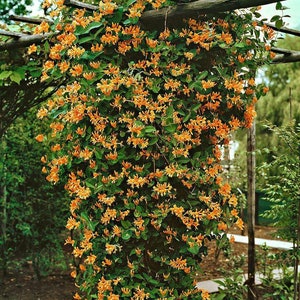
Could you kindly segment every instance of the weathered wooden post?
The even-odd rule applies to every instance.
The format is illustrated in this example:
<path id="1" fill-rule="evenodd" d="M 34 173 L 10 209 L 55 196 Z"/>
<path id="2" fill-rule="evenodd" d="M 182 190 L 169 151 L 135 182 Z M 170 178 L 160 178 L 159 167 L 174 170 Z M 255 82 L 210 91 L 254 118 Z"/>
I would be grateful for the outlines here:
<path id="1" fill-rule="evenodd" d="M 248 216 L 247 220 L 248 230 L 248 300 L 252 300 L 256 299 L 255 292 L 255 232 L 254 228 L 255 224 L 255 122 L 254 120 L 250 129 L 249 127 L 247 138 L 247 183 L 248 189 L 247 196 Z"/>

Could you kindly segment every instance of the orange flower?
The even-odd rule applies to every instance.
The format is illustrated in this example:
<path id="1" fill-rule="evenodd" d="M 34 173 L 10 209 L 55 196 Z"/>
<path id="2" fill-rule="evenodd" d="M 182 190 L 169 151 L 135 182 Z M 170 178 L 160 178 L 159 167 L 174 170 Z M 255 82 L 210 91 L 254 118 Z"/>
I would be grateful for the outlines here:
<path id="1" fill-rule="evenodd" d="M 35 139 L 39 142 L 43 142 L 44 138 L 44 135 L 42 134 L 38 134 L 40 135 L 37 135 Z"/>
<path id="2" fill-rule="evenodd" d="M 78 64 L 74 66 L 73 66 L 71 70 L 70 71 L 71 75 L 74 77 L 80 76 L 82 74 L 83 70 L 83 66 L 79 64 Z"/>
<path id="3" fill-rule="evenodd" d="M 83 77 L 87 80 L 91 80 L 95 77 L 95 73 L 93 72 L 85 72 L 84 74 L 83 72 Z"/>
<path id="4" fill-rule="evenodd" d="M 73 296 L 73 299 L 76 300 L 81 300 L 82 299 L 80 295 L 77 293 Z M 76 277 L 76 274 L 72 276 L 74 279 Z M 76 271 L 75 270 L 75 272 L 76 272 Z M 74 277 L 74 276 L 75 276 L 75 277 Z"/>
<path id="5" fill-rule="evenodd" d="M 105 246 L 106 252 L 110 254 L 114 253 L 118 250 L 117 249 L 116 245 L 110 244 L 107 243 Z"/>
<path id="6" fill-rule="evenodd" d="M 231 192 L 231 188 L 229 184 L 227 183 L 223 184 L 225 185 L 220 186 L 219 190 L 218 190 L 221 195 L 225 196 L 229 196 L 230 192 Z"/>
<path id="7" fill-rule="evenodd" d="M 243 230 L 244 226 L 244 223 L 241 218 L 238 218 L 238 219 L 235 224 L 237 225 L 240 230 Z"/>
<path id="8" fill-rule="evenodd" d="M 149 47 L 151 48 L 155 48 L 157 46 L 158 42 L 157 40 L 149 39 L 151 38 L 146 38 L 146 42 Z"/>
<path id="9" fill-rule="evenodd" d="M 172 186 L 168 183 L 164 182 L 166 183 L 157 183 L 156 186 L 153 187 L 153 191 L 159 195 L 163 196 L 167 194 L 172 190 Z"/>
<path id="10" fill-rule="evenodd" d="M 93 44 L 91 47 L 91 51 L 94 52 L 101 52 L 102 51 L 104 47 L 103 44 L 102 44 L 96 43 L 98 44 Z"/>
<path id="11" fill-rule="evenodd" d="M 105 266 L 103 267 L 108 266 L 112 265 L 112 261 L 110 259 L 104 258 L 104 260 L 102 262 L 102 266 Z"/>
<path id="12" fill-rule="evenodd" d="M 210 296 L 208 291 L 204 289 L 201 289 L 201 296 L 203 300 L 210 300 Z"/>
<path id="13" fill-rule="evenodd" d="M 89 63 L 92 68 L 97 69 L 100 67 L 101 63 L 98 61 L 93 61 Z"/>
<path id="14" fill-rule="evenodd" d="M 136 187 L 139 188 L 146 184 L 147 182 L 148 184 L 148 179 L 145 177 L 140 177 L 137 175 L 132 176 L 134 177 L 129 177 L 127 181 L 128 184 L 132 186 L 130 187 L 132 188 Z"/>
<path id="15" fill-rule="evenodd" d="M 203 87 L 205 90 L 211 88 L 215 86 L 216 84 L 215 82 L 208 80 L 209 81 L 202 80 L 201 82 Z"/>
<path id="16" fill-rule="evenodd" d="M 231 196 L 228 202 L 229 204 L 230 205 L 234 207 L 238 206 L 237 205 L 238 201 L 235 195 L 231 195 Z"/>
<path id="17" fill-rule="evenodd" d="M 91 264 L 91 265 L 95 263 L 93 262 L 95 262 L 97 257 L 95 256 L 97 255 L 92 254 L 88 256 L 87 257 L 85 260 L 86 265 L 87 264 Z"/>
<path id="18" fill-rule="evenodd" d="M 178 269 L 182 270 L 186 268 L 187 267 L 187 263 L 186 259 L 182 259 L 182 257 L 181 257 L 170 261 L 170 266 L 176 269 Z"/>
<path id="19" fill-rule="evenodd" d="M 60 144 L 56 144 L 51 147 L 51 151 L 55 152 L 61 150 L 61 148 Z"/>
<path id="20" fill-rule="evenodd" d="M 33 44 L 29 46 L 27 51 L 28 55 L 29 55 L 37 51 L 37 46 L 34 44 Z"/>
<path id="21" fill-rule="evenodd" d="M 230 33 L 226 33 L 222 32 L 221 36 L 221 40 L 222 40 L 227 44 L 231 44 L 233 41 L 232 35 Z"/>
<path id="22" fill-rule="evenodd" d="M 46 61 L 43 65 L 43 70 L 46 71 L 53 69 L 54 65 L 54 62 L 52 61 L 48 61 L 50 60 Z"/>
<path id="23" fill-rule="evenodd" d="M 78 221 L 76 221 L 76 219 L 72 217 L 69 217 L 68 222 L 67 220 L 66 228 L 69 230 L 76 229 L 80 226 L 80 222 Z"/>
<path id="24" fill-rule="evenodd" d="M 218 222 L 218 230 L 222 231 L 226 231 L 227 230 L 227 226 L 224 222 L 220 222 L 219 224 Z"/>
<path id="25" fill-rule="evenodd" d="M 69 69 L 70 63 L 66 61 L 61 61 L 63 62 L 58 63 L 58 66 L 61 72 L 63 73 L 67 71 Z"/>
<path id="26" fill-rule="evenodd" d="M 49 32 L 49 28 L 50 28 L 49 24 L 45 21 L 43 21 L 35 28 L 34 33 L 37 34 L 45 33 Z"/>

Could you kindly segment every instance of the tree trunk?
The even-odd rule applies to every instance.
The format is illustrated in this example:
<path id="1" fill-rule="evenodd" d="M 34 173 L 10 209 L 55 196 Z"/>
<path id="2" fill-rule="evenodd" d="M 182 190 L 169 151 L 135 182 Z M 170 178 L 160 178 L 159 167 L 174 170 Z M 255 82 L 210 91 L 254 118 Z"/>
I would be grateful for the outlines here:
<path id="1" fill-rule="evenodd" d="M 248 300 L 252 300 L 256 299 L 255 292 L 255 232 L 254 228 L 255 222 L 255 121 L 254 121 L 251 128 L 248 130 L 247 143 L 247 167 L 248 187 L 247 198 L 248 216 L 247 220 L 248 226 Z"/>
<path id="2" fill-rule="evenodd" d="M 0 267 L 2 270 L 3 275 L 5 276 L 7 271 L 7 237 L 7 198 L 6 181 L 6 177 L 5 154 L 5 135 L 1 137 L 0 142 L 0 156 L 2 157 L 1 168 L 1 172 L 2 176 L 0 183 L 0 207 L 2 207 L 2 211 L 0 211 L 0 234 L 1 232 L 0 238 L 1 236 L 0 243 Z M 0 126 L 1 128 L 2 124 L 0 121 Z"/>

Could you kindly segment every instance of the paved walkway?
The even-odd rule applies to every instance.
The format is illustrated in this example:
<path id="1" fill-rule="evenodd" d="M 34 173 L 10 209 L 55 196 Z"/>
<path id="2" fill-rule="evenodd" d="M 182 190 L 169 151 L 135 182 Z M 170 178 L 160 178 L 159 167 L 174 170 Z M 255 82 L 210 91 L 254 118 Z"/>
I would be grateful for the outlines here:
<path id="1" fill-rule="evenodd" d="M 219 291 L 219 289 L 220 285 L 213 280 L 217 280 L 222 281 L 225 279 L 221 278 L 217 278 L 219 279 L 210 280 L 199 282 L 196 285 L 197 288 L 206 290 L 210 293 L 214 293 Z M 271 272 L 273 273 L 273 277 L 274 279 L 278 279 L 282 278 L 282 269 L 275 269 Z M 262 284 L 262 280 L 264 277 L 264 275 L 259 273 L 260 274 L 255 275 L 255 284 L 258 285 Z M 248 277 L 248 275 L 246 274 L 244 274 L 244 281 L 246 281 Z M 300 266 L 297 267 L 300 269 Z M 289 268 L 292 269 L 292 268 L 293 267 Z"/>
<path id="2" fill-rule="evenodd" d="M 265 245 L 271 248 L 281 249 L 286 250 L 292 249 L 293 245 L 291 242 L 288 242 L 276 240 L 272 240 L 259 238 L 255 238 L 255 245 L 259 245 L 260 246 Z M 227 234 L 228 238 L 230 238 L 230 236 L 233 236 L 235 240 L 235 242 L 239 243 L 243 243 L 248 244 L 248 236 L 244 236 L 232 234 Z"/>
<path id="3" fill-rule="evenodd" d="M 265 245 L 271 248 L 273 248 L 287 250 L 291 249 L 293 246 L 293 244 L 289 242 L 275 240 L 271 240 L 259 238 L 255 238 L 255 245 L 259 245 L 260 246 Z M 214 281 L 217 280 L 223 281 L 225 279 L 221 278 L 217 278 L 219 279 L 210 280 L 199 282 L 196 285 L 197 288 L 206 290 L 210 293 L 213 293 L 218 292 L 220 285 Z M 232 234 L 227 234 L 229 239 L 232 235 L 234 238 L 236 243 L 243 243 L 248 244 L 248 236 L 244 236 Z M 281 278 L 281 276 L 282 270 L 278 269 L 274 269 L 276 270 L 273 270 L 273 275 L 275 279 L 277 278 Z M 257 274 L 255 277 L 255 283 L 257 284 L 261 284 L 263 276 L 263 274 Z M 244 274 L 244 279 L 246 282 L 247 276 L 248 278 L 247 274 Z"/>

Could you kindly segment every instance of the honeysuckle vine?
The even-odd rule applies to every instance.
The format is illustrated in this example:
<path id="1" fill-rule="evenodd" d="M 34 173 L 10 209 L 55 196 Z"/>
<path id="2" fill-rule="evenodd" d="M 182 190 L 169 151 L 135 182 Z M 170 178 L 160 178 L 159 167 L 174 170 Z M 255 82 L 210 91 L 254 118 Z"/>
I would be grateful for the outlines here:
<path id="1" fill-rule="evenodd" d="M 47 179 L 54 184 L 62 180 L 70 196 L 70 215 L 66 226 L 71 232 L 65 243 L 73 245 L 75 262 L 73 275 L 80 289 L 73 299 L 209 299 L 207 292 L 195 288 L 195 274 L 201 272 L 201 263 L 207 252 L 206 241 L 215 238 L 219 240 L 227 239 L 223 234 L 233 223 L 242 229 L 243 223 L 238 214 L 238 200 L 222 175 L 221 158 L 221 147 L 229 143 L 230 134 L 239 128 L 249 128 L 255 115 L 255 102 L 267 89 L 254 83 L 256 68 L 271 58 L 272 30 L 253 19 L 257 9 L 235 11 L 217 16 L 202 15 L 197 19 L 187 19 L 183 27 L 170 30 L 166 27 L 163 31 L 144 31 L 138 24 L 143 11 L 172 5 L 173 2 L 160 0 L 152 1 L 137 0 L 124 3 L 108 1 L 99 2 L 99 10 L 94 12 L 64 7 L 63 1 L 44 2 L 44 7 L 50 9 L 55 25 L 44 23 L 36 27 L 36 33 L 47 33 L 50 29 L 58 34 L 49 44 L 29 46 L 28 52 L 33 54 L 46 51 L 47 58 L 43 66 L 42 81 L 64 78 L 65 85 L 60 87 L 54 96 L 39 110 L 38 117 L 53 119 L 51 136 L 39 135 L 37 139 L 49 144 L 54 156 L 42 158 Z"/>

